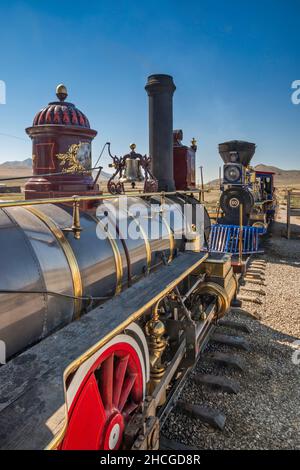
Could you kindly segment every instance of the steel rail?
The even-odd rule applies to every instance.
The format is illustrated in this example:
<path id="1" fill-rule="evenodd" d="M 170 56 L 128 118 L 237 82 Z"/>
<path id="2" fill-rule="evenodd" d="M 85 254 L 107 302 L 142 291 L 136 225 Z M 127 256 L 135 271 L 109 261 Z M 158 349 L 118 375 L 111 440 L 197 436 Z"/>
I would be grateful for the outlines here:
<path id="1" fill-rule="evenodd" d="M 178 397 L 184 386 L 190 374 L 197 364 L 200 357 L 200 354 L 203 350 L 209 338 L 211 332 L 213 319 L 214 319 L 216 311 L 216 307 L 215 303 L 211 303 L 207 308 L 205 312 L 207 316 L 205 320 L 198 324 L 196 332 L 196 337 L 199 349 L 197 359 L 193 365 L 183 370 L 182 376 L 172 388 L 167 396 L 167 400 L 163 407 L 158 411 L 158 416 L 160 423 L 160 428 L 161 430 L 169 414 L 175 405 Z M 184 358 L 186 350 L 186 339 L 184 338 L 177 350 L 171 362 L 166 370 L 165 375 L 154 391 L 153 397 L 158 405 L 160 399 L 163 394 L 165 389 L 170 383 L 176 371 L 180 368 L 180 364 Z"/>

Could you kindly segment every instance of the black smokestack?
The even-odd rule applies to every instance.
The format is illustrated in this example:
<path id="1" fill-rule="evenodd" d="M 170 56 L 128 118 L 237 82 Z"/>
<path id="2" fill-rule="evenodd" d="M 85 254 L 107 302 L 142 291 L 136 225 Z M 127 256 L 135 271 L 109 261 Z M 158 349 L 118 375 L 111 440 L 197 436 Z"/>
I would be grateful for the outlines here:
<path id="1" fill-rule="evenodd" d="M 231 162 L 230 156 L 231 152 L 237 152 L 239 156 L 239 163 L 245 166 L 248 166 L 254 155 L 256 147 L 255 143 L 244 141 L 233 140 L 219 144 L 219 153 L 225 164 Z"/>
<path id="2" fill-rule="evenodd" d="M 176 88 L 172 76 L 161 74 L 149 75 L 145 88 L 149 97 L 149 152 L 152 159 L 152 171 L 158 182 L 158 189 L 161 191 L 171 191 L 175 190 L 174 176 L 173 171 L 173 94 Z"/>

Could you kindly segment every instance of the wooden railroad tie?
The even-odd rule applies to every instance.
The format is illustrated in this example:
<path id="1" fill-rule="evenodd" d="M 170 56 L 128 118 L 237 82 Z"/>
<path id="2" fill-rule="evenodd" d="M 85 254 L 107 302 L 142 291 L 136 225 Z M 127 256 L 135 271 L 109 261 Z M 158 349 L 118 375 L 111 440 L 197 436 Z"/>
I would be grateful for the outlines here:
<path id="1" fill-rule="evenodd" d="M 264 286 L 266 286 L 265 282 L 261 280 L 257 279 L 250 278 L 246 278 L 246 279 L 244 278 L 246 282 L 246 283 Z"/>
<path id="2" fill-rule="evenodd" d="M 256 297 L 252 297 L 244 295 L 238 295 L 238 299 L 242 301 L 250 302 L 251 303 L 255 303 L 259 305 L 261 305 L 263 304 L 262 300 Z"/>
<path id="3" fill-rule="evenodd" d="M 215 375 L 211 374 L 198 374 L 193 377 L 193 381 L 199 385 L 204 385 L 221 390 L 222 391 L 231 394 L 236 394 L 240 391 L 240 387 L 238 383 L 232 379 L 222 376 Z"/>
<path id="4" fill-rule="evenodd" d="M 217 343 L 226 345 L 230 346 L 247 351 L 249 351 L 250 347 L 249 343 L 244 338 L 237 336 L 231 336 L 223 334 L 218 333 L 214 333 L 209 340 Z"/>
<path id="5" fill-rule="evenodd" d="M 210 408 L 203 406 L 191 404 L 186 402 L 182 400 L 179 400 L 176 405 L 179 410 L 192 417 L 197 418 L 203 422 L 210 425 L 216 429 L 223 431 L 225 425 L 226 419 L 225 415 L 218 410 Z"/>
<path id="6" fill-rule="evenodd" d="M 216 352 L 210 353 L 206 355 L 206 359 L 208 359 L 221 365 L 226 367 L 235 369 L 241 372 L 244 372 L 247 366 L 245 361 L 240 357 L 229 353 L 225 353 L 217 351 Z"/>
<path id="7" fill-rule="evenodd" d="M 188 446 L 177 441 L 168 439 L 164 436 L 160 436 L 160 450 L 168 450 L 187 451 L 191 451 L 198 450 L 196 447 L 192 446 Z"/>
<path id="8" fill-rule="evenodd" d="M 261 289 L 257 289 L 249 287 L 246 285 L 241 287 L 241 291 L 247 291 L 258 294 L 264 296 L 266 296 L 266 292 L 265 291 Z"/>
<path id="9" fill-rule="evenodd" d="M 221 319 L 218 321 L 218 325 L 223 327 L 227 327 L 230 328 L 250 334 L 252 331 L 248 326 L 242 323 L 233 321 L 234 320 Z"/>

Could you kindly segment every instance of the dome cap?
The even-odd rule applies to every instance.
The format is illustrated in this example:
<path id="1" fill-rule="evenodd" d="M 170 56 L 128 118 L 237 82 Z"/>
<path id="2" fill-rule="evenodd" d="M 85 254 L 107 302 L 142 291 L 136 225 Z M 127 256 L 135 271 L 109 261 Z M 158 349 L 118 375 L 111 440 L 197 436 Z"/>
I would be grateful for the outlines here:
<path id="1" fill-rule="evenodd" d="M 90 124 L 86 116 L 73 104 L 69 102 L 64 102 L 68 95 L 67 90 L 64 84 L 59 84 L 56 88 L 56 95 L 59 101 L 50 102 L 47 106 L 37 113 L 35 117 L 33 122 L 33 126 L 50 125 L 56 125 L 75 126 L 83 128 L 90 128 Z"/>

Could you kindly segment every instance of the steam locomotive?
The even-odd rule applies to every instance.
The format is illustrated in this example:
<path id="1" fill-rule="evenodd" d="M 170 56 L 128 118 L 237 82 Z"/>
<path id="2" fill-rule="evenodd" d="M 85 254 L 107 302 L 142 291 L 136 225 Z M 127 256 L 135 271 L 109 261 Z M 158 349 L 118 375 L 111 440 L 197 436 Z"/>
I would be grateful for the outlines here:
<path id="1" fill-rule="evenodd" d="M 172 97 L 176 87 L 170 75 L 150 75 L 146 85 L 149 102 L 149 133 L 150 157 L 136 153 L 135 146 L 123 157 L 112 156 L 113 175 L 104 194 L 91 173 L 91 143 L 97 132 L 91 128 L 88 119 L 74 104 L 66 102 L 67 91 L 64 85 L 57 86 L 57 100 L 39 111 L 26 131 L 32 140 L 33 175 L 25 185 L 25 201 L 0 201 L 0 241 L 1 263 L 0 292 L 0 345 L 8 360 L 0 368 L 0 449 L 157 449 L 159 445 L 159 426 L 176 382 L 197 359 L 213 326 L 227 312 L 238 288 L 228 255 L 210 255 L 204 248 L 210 232 L 210 222 L 195 185 L 195 139 L 190 147 L 182 144 L 182 132 L 173 130 Z"/>
<path id="2" fill-rule="evenodd" d="M 223 212 L 224 216 L 221 221 L 222 224 L 240 225 L 241 221 L 244 226 L 253 225 L 253 226 L 266 228 L 269 223 L 274 219 L 275 211 L 274 190 L 274 173 L 258 171 L 251 167 L 250 164 L 255 152 L 256 144 L 243 141 L 231 141 L 219 144 L 219 152 L 224 163 L 223 170 L 223 180 L 221 188 L 220 206 Z"/>

